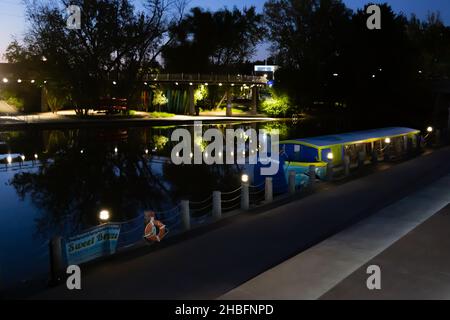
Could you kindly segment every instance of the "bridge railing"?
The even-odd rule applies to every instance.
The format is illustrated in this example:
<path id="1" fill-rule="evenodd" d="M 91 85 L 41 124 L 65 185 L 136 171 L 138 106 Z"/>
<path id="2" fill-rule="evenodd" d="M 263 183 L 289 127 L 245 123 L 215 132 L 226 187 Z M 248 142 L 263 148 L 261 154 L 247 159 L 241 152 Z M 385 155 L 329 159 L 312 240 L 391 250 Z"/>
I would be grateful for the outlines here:
<path id="1" fill-rule="evenodd" d="M 182 73 L 172 74 L 167 73 L 163 74 L 149 74 L 147 77 L 147 81 L 152 82 L 185 82 L 208 83 L 244 83 L 263 84 L 267 84 L 267 78 L 265 77 L 245 75 L 234 75 L 226 74 L 228 75 L 214 74 L 188 74 Z"/>

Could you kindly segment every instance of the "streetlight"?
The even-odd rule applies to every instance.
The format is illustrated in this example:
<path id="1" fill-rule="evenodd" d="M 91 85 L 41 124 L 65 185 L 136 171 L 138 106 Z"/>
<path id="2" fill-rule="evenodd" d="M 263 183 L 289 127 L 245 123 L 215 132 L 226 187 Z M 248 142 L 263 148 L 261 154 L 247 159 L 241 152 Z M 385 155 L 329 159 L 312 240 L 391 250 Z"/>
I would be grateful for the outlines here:
<path id="1" fill-rule="evenodd" d="M 7 83 L 10 81 L 6 78 L 3 78 L 2 81 L 3 83 Z"/>
<path id="2" fill-rule="evenodd" d="M 386 144 L 390 144 L 391 143 L 391 139 L 390 138 L 386 138 L 385 141 Z"/>
<path id="3" fill-rule="evenodd" d="M 38 158 L 38 154 L 34 154 L 34 157 L 37 161 Z"/>
<path id="4" fill-rule="evenodd" d="M 244 183 L 247 183 L 249 180 L 249 176 L 247 174 L 243 174 L 241 177 L 241 181 Z"/>
<path id="5" fill-rule="evenodd" d="M 11 155 L 8 155 L 6 159 L 8 164 L 11 164 L 13 159 L 12 159 Z"/>
<path id="6" fill-rule="evenodd" d="M 20 79 L 17 80 L 18 83 L 22 83 L 22 80 Z"/>
<path id="7" fill-rule="evenodd" d="M 25 155 L 21 155 L 20 157 L 22 161 L 25 161 L 26 158 Z"/>
<path id="8" fill-rule="evenodd" d="M 427 129 L 428 134 L 429 133 L 432 133 L 433 131 L 433 127 L 429 126 Z"/>
<path id="9" fill-rule="evenodd" d="M 99 212 L 99 219 L 103 222 L 105 222 L 109 220 L 110 218 L 110 212 L 108 210 L 104 209 Z"/>

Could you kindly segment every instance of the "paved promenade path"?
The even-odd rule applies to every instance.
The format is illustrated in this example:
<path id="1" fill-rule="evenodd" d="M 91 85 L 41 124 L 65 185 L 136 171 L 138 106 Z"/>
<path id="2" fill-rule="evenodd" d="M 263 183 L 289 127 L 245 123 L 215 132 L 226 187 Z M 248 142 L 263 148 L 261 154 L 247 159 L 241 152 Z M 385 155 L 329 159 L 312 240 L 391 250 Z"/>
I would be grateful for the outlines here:
<path id="1" fill-rule="evenodd" d="M 98 264 L 83 268 L 83 291 L 69 291 L 62 286 L 48 290 L 33 298 L 48 299 L 53 298 L 68 299 L 216 299 L 263 273 L 368 216 L 435 182 L 450 173 L 450 148 L 444 148 L 373 174 L 315 194 L 303 199 L 286 204 L 262 213 L 249 213 L 236 216 L 205 233 L 193 234 L 182 241 L 148 253 L 125 257 L 120 255 Z"/>

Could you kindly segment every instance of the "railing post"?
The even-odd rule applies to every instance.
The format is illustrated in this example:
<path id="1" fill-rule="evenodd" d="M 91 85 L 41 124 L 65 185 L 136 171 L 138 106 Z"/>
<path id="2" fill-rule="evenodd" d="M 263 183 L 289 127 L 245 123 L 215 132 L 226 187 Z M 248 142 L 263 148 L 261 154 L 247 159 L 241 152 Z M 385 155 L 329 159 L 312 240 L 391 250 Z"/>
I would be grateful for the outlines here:
<path id="1" fill-rule="evenodd" d="M 181 214 L 183 230 L 188 231 L 186 230 L 190 230 L 191 226 L 190 219 L 190 211 L 189 200 L 182 200 L 181 203 Z"/>
<path id="2" fill-rule="evenodd" d="M 332 181 L 333 179 L 333 174 L 334 166 L 332 162 L 331 161 L 327 163 L 327 179 L 328 181 Z"/>
<path id="3" fill-rule="evenodd" d="M 289 194 L 294 194 L 296 191 L 296 171 L 292 170 L 290 170 L 289 173 L 289 178 L 288 182 L 289 190 Z"/>
<path id="4" fill-rule="evenodd" d="M 345 176 L 348 176 L 350 173 L 350 157 L 347 155 L 345 155 L 344 158 L 344 168 Z"/>
<path id="5" fill-rule="evenodd" d="M 315 165 L 311 165 L 310 167 L 309 165 L 309 185 L 311 189 L 315 187 L 316 173 L 316 167 Z"/>
<path id="6" fill-rule="evenodd" d="M 378 161 L 378 154 L 376 150 L 373 150 L 371 156 L 371 160 L 372 164 L 376 164 Z"/>
<path id="7" fill-rule="evenodd" d="M 222 216 L 221 195 L 221 191 L 214 191 L 213 194 L 213 212 L 212 214 L 214 219 L 219 220 Z"/>
<path id="8" fill-rule="evenodd" d="M 244 210 L 249 210 L 249 183 L 248 181 L 246 182 L 242 182 L 241 197 L 241 209 Z"/>
<path id="9" fill-rule="evenodd" d="M 64 262 L 62 254 L 62 236 L 56 236 L 51 239 L 49 245 L 51 278 L 51 284 L 54 285 L 58 284 L 62 280 L 62 276 L 64 267 Z"/>
<path id="10" fill-rule="evenodd" d="M 441 135 L 440 129 L 436 129 L 435 134 L 434 141 L 435 139 L 435 145 L 439 146 L 440 145 L 440 141 Z"/>
<path id="11" fill-rule="evenodd" d="M 268 204 L 269 203 L 273 201 L 273 181 L 272 177 L 266 177 L 265 182 L 265 200 Z"/>
<path id="12" fill-rule="evenodd" d="M 358 167 L 360 168 L 364 167 L 366 158 L 366 153 L 364 151 L 360 151 L 358 154 Z"/>

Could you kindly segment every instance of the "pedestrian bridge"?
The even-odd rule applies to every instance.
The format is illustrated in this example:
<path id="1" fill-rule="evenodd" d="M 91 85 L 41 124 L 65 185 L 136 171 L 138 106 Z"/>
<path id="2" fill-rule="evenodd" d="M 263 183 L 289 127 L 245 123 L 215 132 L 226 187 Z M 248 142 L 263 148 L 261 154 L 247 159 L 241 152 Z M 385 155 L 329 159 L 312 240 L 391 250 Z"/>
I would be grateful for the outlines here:
<path id="1" fill-rule="evenodd" d="M 182 73 L 174 74 L 167 73 L 165 74 L 150 74 L 146 77 L 146 81 L 152 83 L 160 83 L 189 84 L 193 85 L 194 84 L 219 85 L 219 86 L 226 85 L 252 85 L 260 87 L 266 85 L 268 81 L 266 77 L 255 76 L 249 75 L 234 75 L 226 74 L 228 75 L 212 74 L 186 74 Z"/>

